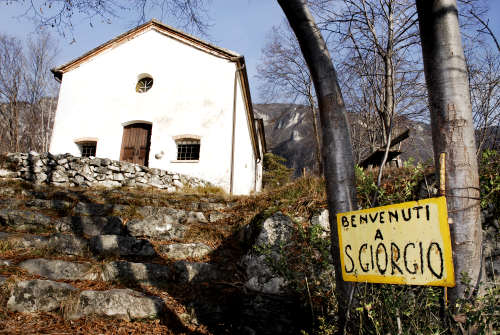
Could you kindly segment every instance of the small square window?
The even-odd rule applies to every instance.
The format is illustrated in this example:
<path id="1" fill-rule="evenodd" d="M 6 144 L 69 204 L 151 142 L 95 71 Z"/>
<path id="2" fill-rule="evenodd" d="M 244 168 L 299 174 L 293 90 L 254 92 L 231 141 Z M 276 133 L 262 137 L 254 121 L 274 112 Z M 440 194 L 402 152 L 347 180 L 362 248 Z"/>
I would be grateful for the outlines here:
<path id="1" fill-rule="evenodd" d="M 181 139 L 176 141 L 177 145 L 177 160 L 199 160 L 200 146 L 200 141 L 196 139 Z"/>
<path id="2" fill-rule="evenodd" d="M 96 142 L 85 142 L 83 143 L 79 143 L 80 148 L 82 157 L 95 157 L 96 155 Z"/>

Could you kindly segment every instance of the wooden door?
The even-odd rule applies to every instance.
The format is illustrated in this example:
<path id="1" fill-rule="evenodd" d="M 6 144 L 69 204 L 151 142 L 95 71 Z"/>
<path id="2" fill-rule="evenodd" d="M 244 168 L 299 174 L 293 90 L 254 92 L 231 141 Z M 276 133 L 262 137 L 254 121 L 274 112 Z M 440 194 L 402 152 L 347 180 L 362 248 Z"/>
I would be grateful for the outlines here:
<path id="1" fill-rule="evenodd" d="M 148 166 L 148 161 L 149 155 L 152 124 L 136 123 L 124 127 L 122 141 L 120 160 L 146 166 Z"/>

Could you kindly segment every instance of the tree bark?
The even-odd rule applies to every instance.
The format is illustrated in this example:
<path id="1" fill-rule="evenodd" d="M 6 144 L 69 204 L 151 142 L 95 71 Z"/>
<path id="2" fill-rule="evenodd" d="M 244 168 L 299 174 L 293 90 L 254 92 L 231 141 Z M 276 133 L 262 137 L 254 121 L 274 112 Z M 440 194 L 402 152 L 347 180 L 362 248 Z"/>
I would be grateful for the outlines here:
<path id="1" fill-rule="evenodd" d="M 316 148 L 315 153 L 318 172 L 318 176 L 322 176 L 323 174 L 323 165 L 321 155 L 321 143 L 318 125 L 317 111 L 313 97 L 309 90 L 308 98 L 309 104 L 311 108 L 312 117 L 313 129 L 315 140 Z"/>
<path id="2" fill-rule="evenodd" d="M 460 35 L 456 0 L 416 0 L 420 29 L 425 75 L 427 85 L 431 118 L 435 165 L 438 170 L 440 152 L 446 152 L 446 193 L 449 218 L 452 220 L 451 230 L 454 266 L 457 286 L 449 291 L 450 303 L 453 305 L 457 298 L 466 298 L 466 285 L 460 282 L 464 274 L 468 277 L 473 288 L 477 288 L 482 276 L 482 233 L 480 220 L 479 183 L 475 140 L 466 64 Z"/>
<path id="3" fill-rule="evenodd" d="M 325 177 L 326 181 L 332 244 L 332 253 L 336 274 L 336 291 L 341 326 L 345 323 L 345 317 L 352 284 L 342 280 L 336 214 L 357 209 L 353 154 L 350 139 L 350 133 L 345 106 L 338 82 L 336 73 L 328 50 L 324 40 L 306 4 L 306 0 L 278 0 L 297 38 L 304 57 L 311 73 L 318 101 L 323 143 L 322 150 Z"/>

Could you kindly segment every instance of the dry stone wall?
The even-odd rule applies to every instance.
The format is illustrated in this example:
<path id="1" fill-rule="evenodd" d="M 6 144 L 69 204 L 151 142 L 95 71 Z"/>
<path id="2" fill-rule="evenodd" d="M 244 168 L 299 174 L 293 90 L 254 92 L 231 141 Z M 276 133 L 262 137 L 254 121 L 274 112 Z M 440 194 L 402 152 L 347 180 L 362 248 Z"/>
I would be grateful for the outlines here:
<path id="1" fill-rule="evenodd" d="M 7 153 L 6 158 L 6 167 L 0 169 L 0 178 L 18 178 L 38 184 L 50 184 L 58 186 L 73 186 L 88 187 L 94 186 L 115 187 L 127 186 L 152 187 L 168 190 L 172 192 L 187 187 L 210 186 L 209 182 L 193 177 L 138 165 L 126 162 L 116 161 L 105 158 L 83 157 L 77 157 L 67 154 L 53 155 L 49 153 L 42 153 L 31 152 L 27 153 Z"/>

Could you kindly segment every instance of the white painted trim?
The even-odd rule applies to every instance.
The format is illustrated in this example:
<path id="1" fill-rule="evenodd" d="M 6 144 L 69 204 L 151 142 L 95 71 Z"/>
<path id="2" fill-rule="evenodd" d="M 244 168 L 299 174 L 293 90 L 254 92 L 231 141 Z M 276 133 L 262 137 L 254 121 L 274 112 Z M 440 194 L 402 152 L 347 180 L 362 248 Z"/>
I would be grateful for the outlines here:
<path id="1" fill-rule="evenodd" d="M 75 141 L 73 142 L 77 144 L 89 142 L 98 142 L 98 138 L 94 137 L 80 137 L 82 138 L 77 138 L 72 141 Z"/>
<path id="2" fill-rule="evenodd" d="M 173 140 L 175 141 L 183 139 L 192 139 L 201 140 L 201 136 L 192 134 L 181 134 L 183 135 L 178 135 L 172 136 Z"/>
<path id="3" fill-rule="evenodd" d="M 130 120 L 132 121 L 128 121 L 121 124 L 123 127 L 134 124 L 148 124 L 152 125 L 152 122 L 143 120 Z"/>
<path id="4" fill-rule="evenodd" d="M 199 163 L 199 160 L 172 160 L 169 162 L 174 163 Z"/>

